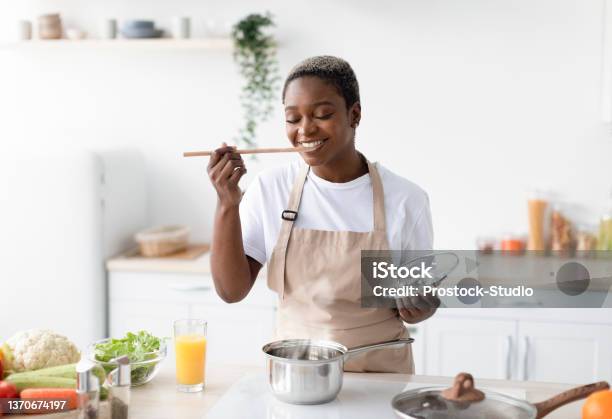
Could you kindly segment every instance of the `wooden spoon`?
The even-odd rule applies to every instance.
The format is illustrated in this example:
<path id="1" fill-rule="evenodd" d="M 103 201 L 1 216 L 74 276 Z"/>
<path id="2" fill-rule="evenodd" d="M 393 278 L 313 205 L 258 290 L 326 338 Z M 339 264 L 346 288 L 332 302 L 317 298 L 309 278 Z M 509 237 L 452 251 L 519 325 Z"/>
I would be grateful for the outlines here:
<path id="1" fill-rule="evenodd" d="M 274 153 L 297 152 L 301 152 L 310 150 L 306 147 L 290 147 L 288 148 L 267 148 L 245 149 L 235 149 L 234 152 L 240 154 L 255 154 Z M 184 152 L 183 155 L 185 157 L 208 156 L 212 155 L 213 151 L 191 151 L 189 152 Z"/>

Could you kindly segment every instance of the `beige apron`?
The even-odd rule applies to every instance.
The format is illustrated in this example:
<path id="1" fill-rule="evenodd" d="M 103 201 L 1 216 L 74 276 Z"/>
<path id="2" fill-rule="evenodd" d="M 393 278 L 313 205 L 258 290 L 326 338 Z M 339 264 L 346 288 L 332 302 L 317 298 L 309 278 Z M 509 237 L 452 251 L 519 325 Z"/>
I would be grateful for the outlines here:
<path id="1" fill-rule="evenodd" d="M 397 310 L 386 308 L 362 308 L 360 303 L 361 289 L 361 250 L 385 250 L 389 248 L 387 239 L 383 189 L 380 177 L 375 165 L 367 162 L 373 190 L 373 219 L 374 231 L 366 232 L 310 230 L 292 227 L 297 216 L 303 189 L 310 168 L 304 165 L 296 178 L 289 198 L 288 209 L 283 212 L 280 233 L 268 266 L 268 286 L 279 294 L 276 331 L 277 339 L 303 338 L 332 340 L 341 343 L 349 348 L 361 345 L 408 336 L 408 332 L 399 318 Z M 345 365 L 345 371 L 366 372 L 389 372 L 414 373 L 411 347 L 406 345 L 398 348 L 388 348 L 370 351 L 349 360 Z"/>

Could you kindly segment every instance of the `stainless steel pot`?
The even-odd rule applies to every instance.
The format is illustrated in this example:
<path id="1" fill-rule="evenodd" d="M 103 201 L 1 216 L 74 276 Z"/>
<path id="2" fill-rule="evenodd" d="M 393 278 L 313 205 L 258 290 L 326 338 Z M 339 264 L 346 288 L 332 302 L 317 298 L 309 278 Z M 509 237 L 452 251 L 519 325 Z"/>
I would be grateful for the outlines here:
<path id="1" fill-rule="evenodd" d="M 456 376 L 453 387 L 446 389 L 442 387 L 428 387 L 410 390 L 400 393 L 391 400 L 392 407 L 398 419 L 423 419 L 427 418 L 444 419 L 537 419 L 542 418 L 557 408 L 569 403 L 586 397 L 596 391 L 608 389 L 608 382 L 600 382 L 578 387 L 564 392 L 542 402 L 532 404 L 524 400 L 493 392 L 477 390 L 474 386 L 473 376 L 466 373 L 461 373 Z"/>
<path id="2" fill-rule="evenodd" d="M 367 351 L 384 347 L 409 344 L 413 342 L 413 338 L 401 338 L 395 340 L 360 346 L 350 349 L 341 344 L 331 341 L 299 339 L 282 340 L 266 344 L 262 349 L 267 358 L 267 370 L 270 388 L 274 395 L 281 401 L 294 404 L 320 404 L 329 402 L 335 399 L 342 387 L 344 362 L 349 358 Z"/>

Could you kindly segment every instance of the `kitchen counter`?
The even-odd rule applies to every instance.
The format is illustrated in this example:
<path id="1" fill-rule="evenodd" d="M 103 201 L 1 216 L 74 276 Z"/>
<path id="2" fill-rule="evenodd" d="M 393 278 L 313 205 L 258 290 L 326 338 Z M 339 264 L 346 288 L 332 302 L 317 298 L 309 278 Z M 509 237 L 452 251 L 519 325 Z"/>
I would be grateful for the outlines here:
<path id="1" fill-rule="evenodd" d="M 233 365 L 222 366 L 214 365 L 209 368 L 207 379 L 207 386 L 204 392 L 192 394 L 180 393 L 175 389 L 173 361 L 169 359 L 160 373 L 152 382 L 145 386 L 133 390 L 132 395 L 131 419 L 168 419 L 172 418 L 191 419 L 207 418 L 207 414 L 215 404 L 228 390 L 231 386 L 242 378 L 250 374 L 258 374 L 265 376 L 265 367 L 248 367 Z M 538 402 L 546 399 L 574 386 L 561 384 L 495 380 L 477 380 L 478 385 L 483 388 L 493 388 L 499 391 L 506 389 L 519 392 L 523 391 L 529 401 Z M 398 374 L 370 374 L 345 373 L 345 388 L 347 380 L 354 378 L 378 381 L 391 381 L 401 383 L 417 383 L 427 385 L 450 385 L 453 378 Z M 581 402 L 575 402 L 557 410 L 546 417 L 552 419 L 575 419 L 580 417 Z M 389 404 L 391 399 L 394 394 L 389 394 Z M 281 417 L 293 417 L 290 415 L 285 415 Z"/>
<path id="2" fill-rule="evenodd" d="M 212 365 L 208 367 L 206 389 L 199 393 L 181 393 L 176 390 L 174 376 L 174 359 L 170 356 L 164 363 L 159 373 L 153 381 L 141 387 L 132 388 L 130 414 L 131 419 L 205 419 L 213 407 L 231 387 L 245 377 L 256 375 L 265 381 L 265 372 L 264 367 L 233 365 Z M 483 388 L 494 389 L 499 392 L 507 391 L 510 396 L 520 397 L 516 394 L 524 394 L 529 401 L 534 402 L 542 401 L 574 386 L 562 384 L 477 379 L 478 387 Z M 398 383 L 398 389 L 404 384 L 414 387 L 414 382 L 424 386 L 433 385 L 450 385 L 452 378 L 401 374 L 345 373 L 345 384 L 342 391 L 347 390 L 347 383 L 351 380 L 371 380 L 377 382 Z M 582 402 L 577 401 L 559 409 L 546 417 L 552 419 L 579 419 Z M 50 415 L 29 415 L 29 419 L 72 419 L 76 417 L 75 412 Z M 275 417 L 293 418 L 290 412 L 281 416 L 276 415 L 279 408 L 294 409 L 294 406 L 278 402 L 275 406 Z M 102 403 L 100 419 L 108 418 L 108 402 Z M 389 403 L 397 391 L 393 391 L 388 395 Z M 301 406 L 302 411 L 313 407 Z M 340 399 L 344 395 L 341 390 Z"/>
<path id="3" fill-rule="evenodd" d="M 143 272 L 158 272 L 181 273 L 204 274 L 210 274 L 210 252 L 206 252 L 195 258 L 191 259 L 180 259 L 165 257 L 136 257 L 137 249 L 131 249 L 131 250 L 108 260 L 106 266 L 108 271 Z"/>
<path id="4" fill-rule="evenodd" d="M 131 249 L 131 250 L 110 259 L 106 262 L 106 267 L 109 272 L 139 272 L 144 273 L 149 272 L 158 273 L 189 274 L 210 275 L 210 251 L 207 251 L 196 257 L 191 259 L 185 259 L 169 257 L 141 257 L 137 256 L 137 249 Z M 260 271 L 258 277 L 265 278 L 266 274 L 266 265 Z"/>
<path id="5" fill-rule="evenodd" d="M 202 419 L 208 417 L 207 414 L 229 389 L 235 383 L 246 376 L 256 374 L 265 376 L 264 367 L 229 365 L 213 365 L 208 368 L 206 388 L 204 392 L 188 394 L 176 391 L 174 377 L 174 359 L 167 359 L 158 376 L 150 384 L 132 389 L 130 415 L 131 419 Z M 544 400 L 574 386 L 563 384 L 495 380 L 476 380 L 480 388 L 492 388 L 500 392 L 507 391 L 512 395 L 523 393 L 529 401 L 536 402 Z M 345 390 L 350 379 L 371 380 L 379 382 L 412 383 L 427 385 L 450 385 L 452 379 L 448 377 L 438 377 L 400 374 L 369 374 L 345 373 Z M 580 417 L 581 402 L 574 402 L 557 410 L 546 417 L 552 419 L 575 419 Z M 29 416 L 30 419 L 39 418 L 67 419 L 74 418 L 74 413 L 42 416 Z M 108 405 L 104 402 L 100 419 L 106 419 Z M 282 403 L 277 403 L 276 410 L 280 406 L 286 406 Z M 388 396 L 390 401 L 395 392 Z M 295 406 L 287 405 L 288 410 Z M 285 414 L 286 418 L 293 417 Z"/>
<path id="6" fill-rule="evenodd" d="M 265 374 L 263 367 L 213 366 L 208 370 L 207 387 L 204 392 L 192 394 L 179 393 L 175 390 L 173 368 L 165 368 L 151 384 L 135 389 L 132 393 L 132 419 L 176 418 L 187 419 L 205 418 L 206 414 L 232 385 L 247 374 Z M 498 380 L 478 380 L 479 386 L 484 388 L 488 387 L 498 389 L 516 389 L 524 391 L 528 400 L 532 402 L 536 402 L 544 400 L 573 386 L 572 385 L 544 383 L 506 381 Z M 390 381 L 408 383 L 420 383 L 428 385 L 450 385 L 452 379 L 447 377 L 438 377 L 397 374 L 367 374 L 345 373 L 345 381 L 353 377 L 361 379 L 380 381 Z M 576 402 L 562 408 L 547 417 L 565 419 L 580 417 L 580 402 Z M 394 394 L 389 394 L 390 401 Z"/>

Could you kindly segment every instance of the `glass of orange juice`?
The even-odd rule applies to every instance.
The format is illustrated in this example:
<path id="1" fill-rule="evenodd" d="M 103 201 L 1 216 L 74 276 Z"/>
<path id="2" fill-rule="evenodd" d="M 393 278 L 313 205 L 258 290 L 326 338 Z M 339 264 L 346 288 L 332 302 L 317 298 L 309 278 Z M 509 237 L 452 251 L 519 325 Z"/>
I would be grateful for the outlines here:
<path id="1" fill-rule="evenodd" d="M 206 350 L 207 343 L 206 339 L 207 325 L 206 321 L 198 319 L 183 319 L 174 321 L 174 333 L 176 364 L 176 377 L 178 390 L 185 392 L 198 392 L 204 390 L 205 380 L 205 372 Z"/>

